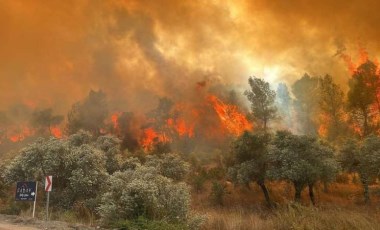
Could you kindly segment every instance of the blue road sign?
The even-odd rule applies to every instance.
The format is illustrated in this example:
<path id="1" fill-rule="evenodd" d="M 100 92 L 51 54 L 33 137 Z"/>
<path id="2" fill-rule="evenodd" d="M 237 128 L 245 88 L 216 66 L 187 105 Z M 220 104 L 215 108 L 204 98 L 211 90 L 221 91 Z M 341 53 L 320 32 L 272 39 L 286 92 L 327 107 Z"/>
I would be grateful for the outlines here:
<path id="1" fill-rule="evenodd" d="M 15 199 L 17 201 L 35 201 L 36 193 L 36 182 L 32 181 L 27 181 L 29 182 L 17 182 L 16 192 Z"/>

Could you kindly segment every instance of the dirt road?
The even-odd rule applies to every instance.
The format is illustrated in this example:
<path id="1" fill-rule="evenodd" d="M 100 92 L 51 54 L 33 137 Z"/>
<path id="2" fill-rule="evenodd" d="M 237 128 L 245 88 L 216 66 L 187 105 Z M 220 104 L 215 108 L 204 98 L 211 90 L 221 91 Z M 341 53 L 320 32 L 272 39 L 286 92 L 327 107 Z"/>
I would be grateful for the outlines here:
<path id="1" fill-rule="evenodd" d="M 4 223 L 0 222 L 0 230 L 38 230 L 39 228 L 25 226 L 15 225 L 17 224 Z"/>

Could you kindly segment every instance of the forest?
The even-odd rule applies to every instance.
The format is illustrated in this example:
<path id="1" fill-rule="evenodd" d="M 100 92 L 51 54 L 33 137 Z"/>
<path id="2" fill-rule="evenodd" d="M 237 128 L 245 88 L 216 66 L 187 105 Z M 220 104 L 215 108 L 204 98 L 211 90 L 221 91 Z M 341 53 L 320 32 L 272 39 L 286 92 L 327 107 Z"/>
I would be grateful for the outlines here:
<path id="1" fill-rule="evenodd" d="M 378 27 L 380 0 L 291 1 L 243 0 L 180 1 L 170 0 L 115 0 L 101 1 L 79 0 L 1 0 L 0 5 L 0 230 L 11 219 L 31 227 L 61 229 L 83 229 L 216 230 L 275 229 L 380 229 L 380 52 Z M 18 201 L 19 185 L 30 186 L 26 182 L 37 182 L 37 201 Z M 46 176 L 52 176 L 52 191 L 45 192 Z"/>
<path id="2" fill-rule="evenodd" d="M 32 207 L 26 202 L 17 202 L 12 195 L 16 181 L 40 181 L 41 190 L 46 175 L 53 175 L 54 182 L 50 204 L 53 208 L 49 215 L 51 219 L 68 220 L 124 229 L 234 229 L 248 229 L 249 220 L 231 228 L 209 217 L 210 213 L 227 212 L 227 216 L 238 210 L 246 215 L 266 215 L 253 221 L 258 229 L 273 228 L 286 229 L 295 224 L 299 227 L 310 225 L 285 216 L 292 213 L 334 212 L 334 207 L 362 209 L 370 208 L 378 202 L 380 154 L 380 73 L 376 64 L 367 59 L 352 72 L 346 93 L 334 81 L 332 76 L 314 77 L 305 74 L 289 87 L 284 83 L 279 83 L 276 91 L 266 80 L 254 76 L 248 78 L 248 89 L 238 96 L 235 91 L 229 91 L 224 98 L 211 93 L 206 82 L 198 82 L 194 88 L 205 100 L 188 105 L 165 98 L 159 98 L 157 107 L 140 117 L 132 111 L 121 112 L 110 111 L 106 94 L 101 91 L 90 91 L 87 97 L 73 105 L 66 116 L 56 115 L 51 108 L 36 110 L 20 107 L 25 118 L 24 128 L 17 135 L 8 117 L 16 111 L 3 111 L 1 115 L 3 123 L 1 145 L 2 150 L 1 179 L 1 213 L 17 215 L 30 213 Z M 374 216 L 369 219 L 362 211 L 358 211 L 359 221 L 354 228 L 359 229 L 369 226 L 375 230 L 378 219 Z M 326 220 L 316 220 L 316 229 L 322 229 L 337 220 L 318 216 Z M 344 228 L 352 225 L 354 221 L 344 216 L 338 218 Z M 45 199 L 37 201 L 40 208 L 38 215 L 42 219 Z M 243 110 L 244 101 L 238 98 L 244 98 L 250 109 Z"/>

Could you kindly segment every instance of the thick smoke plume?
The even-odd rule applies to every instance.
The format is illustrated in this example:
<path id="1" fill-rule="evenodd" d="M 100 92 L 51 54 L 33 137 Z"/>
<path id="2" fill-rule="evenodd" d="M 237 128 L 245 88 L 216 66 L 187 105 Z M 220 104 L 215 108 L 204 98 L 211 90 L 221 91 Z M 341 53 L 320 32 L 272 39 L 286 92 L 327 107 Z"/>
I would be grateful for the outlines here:
<path id="1" fill-rule="evenodd" d="M 197 82 L 206 80 L 240 89 L 246 86 L 247 77 L 254 74 L 271 81 L 282 80 L 292 82 L 305 72 L 315 75 L 323 75 L 328 72 L 341 83 L 347 82 L 347 70 L 343 61 L 333 54 L 343 45 L 347 54 L 354 54 L 358 43 L 364 44 L 373 56 L 378 54 L 379 48 L 377 40 L 379 31 L 376 26 L 380 16 L 377 12 L 380 3 L 376 1 L 319 1 L 312 4 L 302 1 L 288 2 L 257 1 L 94 1 L 14 1 L 0 2 L 0 88 L 0 106 L 3 110 L 16 103 L 37 107 L 51 107 L 64 114 L 72 104 L 84 97 L 92 89 L 102 89 L 111 99 L 114 107 L 131 110 L 149 111 L 157 102 L 157 96 L 184 100 L 192 98 L 193 85 Z"/>
<path id="2" fill-rule="evenodd" d="M 305 73 L 315 76 L 323 76 L 328 73 L 345 91 L 352 68 L 365 56 L 376 61 L 380 50 L 378 43 L 379 31 L 376 26 L 380 19 L 377 11 L 380 7 L 379 1 L 321 1 L 310 3 L 299 0 L 288 3 L 284 1 L 168 1 L 127 0 L 93 1 L 88 0 L 48 1 L 11 0 L 0 2 L 0 113 L 1 133 L 25 133 L 19 139 L 30 134 L 31 130 L 26 128 L 34 114 L 45 111 L 52 119 L 56 116 L 66 115 L 74 103 L 83 100 L 91 90 L 101 90 L 107 95 L 108 111 L 133 112 L 128 119 L 131 124 L 134 118 L 139 119 L 156 108 L 161 98 L 169 98 L 182 113 L 187 123 L 181 120 L 170 120 L 168 125 L 175 126 L 183 133 L 191 133 L 195 126 L 193 108 L 203 108 L 204 103 L 210 103 L 210 95 L 216 95 L 221 102 L 238 105 L 243 112 L 249 107 L 242 93 L 248 87 L 247 78 L 253 75 L 263 78 L 275 87 L 280 82 L 292 84 Z M 208 116 L 198 123 L 203 128 L 216 120 Z M 203 115 L 213 113 L 208 108 L 203 110 Z M 127 128 L 133 130 L 139 129 L 127 123 Z M 56 127 L 51 126 L 49 132 L 54 133 Z M 12 126 L 15 130 L 6 130 L 6 126 Z"/>

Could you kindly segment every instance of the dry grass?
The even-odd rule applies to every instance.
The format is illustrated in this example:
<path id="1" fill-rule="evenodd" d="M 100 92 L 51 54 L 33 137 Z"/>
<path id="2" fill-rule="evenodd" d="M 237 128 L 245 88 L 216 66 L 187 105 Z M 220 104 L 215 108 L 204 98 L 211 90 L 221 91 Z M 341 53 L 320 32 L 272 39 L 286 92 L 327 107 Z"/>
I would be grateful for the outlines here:
<path id="1" fill-rule="evenodd" d="M 274 229 L 282 230 L 289 229 L 335 229 L 339 230 L 348 229 L 366 229 L 364 230 L 380 229 L 380 192 L 379 185 L 371 185 L 371 197 L 372 201 L 371 205 L 364 205 L 361 184 L 348 183 L 344 184 L 334 183 L 329 186 L 329 190 L 326 194 L 322 185 L 317 185 L 316 192 L 317 207 L 311 206 L 306 189 L 302 194 L 302 205 L 292 203 L 294 191 L 291 185 L 284 182 L 273 182 L 268 184 L 272 200 L 279 206 L 271 210 L 264 206 L 264 198 L 260 189 L 257 185 L 251 184 L 250 189 L 239 186 L 228 185 L 228 194 L 225 198 L 224 207 L 216 207 L 211 205 L 208 196 L 211 187 L 207 183 L 204 190 L 201 194 L 193 193 L 193 208 L 198 212 L 207 216 L 207 222 L 203 225 L 203 230 L 219 230 Z"/>
<path id="2" fill-rule="evenodd" d="M 235 208 L 237 209 L 228 209 L 230 210 L 224 209 L 225 210 L 219 209 L 215 209 L 203 210 L 202 214 L 203 212 L 207 216 L 207 220 L 205 224 L 202 229 L 205 230 L 239 230 L 272 229 L 266 220 L 255 212 L 250 212 L 247 210 L 241 209 Z"/>
<path id="3" fill-rule="evenodd" d="M 290 204 L 272 211 L 264 210 L 261 213 L 256 211 L 250 211 L 242 208 L 238 209 L 222 209 L 202 210 L 207 216 L 207 221 L 203 227 L 203 230 L 253 230 L 260 229 L 264 230 L 268 229 L 287 230 L 289 229 L 302 230 L 306 229 L 321 230 L 329 229 L 334 230 L 375 230 L 380 229 L 380 221 L 373 215 L 367 211 L 358 209 L 354 210 L 344 209 L 332 206 L 315 208 L 294 204 Z"/>
<path id="4" fill-rule="evenodd" d="M 380 221 L 370 214 L 361 210 L 349 210 L 331 206 L 321 208 L 308 207 L 292 204 L 294 205 L 289 205 L 275 212 L 274 216 L 269 220 L 271 223 L 274 229 L 282 230 L 291 229 L 309 229 L 320 230 L 329 229 L 344 230 L 346 229 L 359 230 L 363 229 L 370 230 L 380 229 Z"/>

